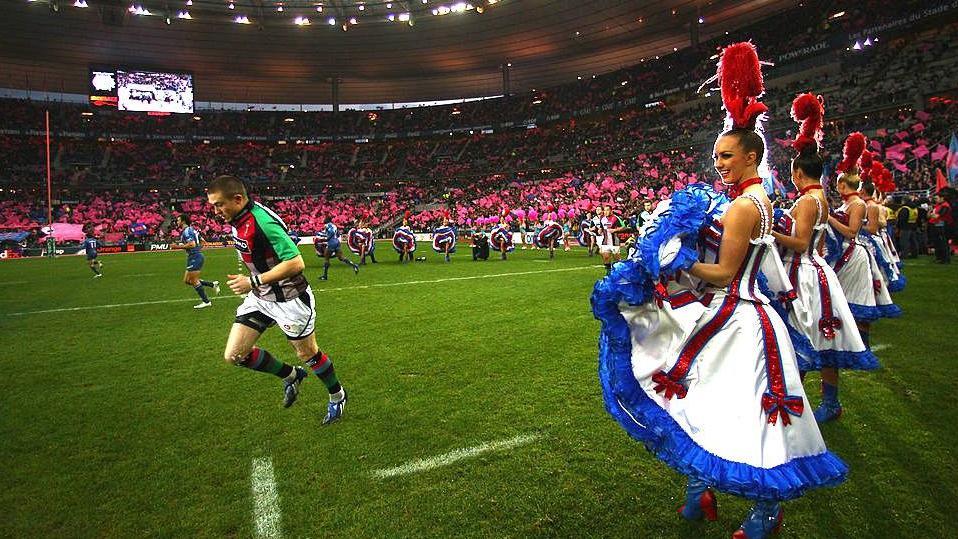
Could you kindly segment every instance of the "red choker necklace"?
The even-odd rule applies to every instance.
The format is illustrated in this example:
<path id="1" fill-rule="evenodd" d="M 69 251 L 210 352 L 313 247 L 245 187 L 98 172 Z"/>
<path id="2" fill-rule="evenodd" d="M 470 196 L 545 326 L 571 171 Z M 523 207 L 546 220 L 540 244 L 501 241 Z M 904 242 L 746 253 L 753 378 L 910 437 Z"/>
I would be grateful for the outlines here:
<path id="1" fill-rule="evenodd" d="M 861 197 L 861 193 L 859 191 L 856 191 L 845 194 L 840 195 L 842 196 L 843 200 L 847 201 L 852 197 L 857 196 Z"/>
<path id="2" fill-rule="evenodd" d="M 805 195 L 808 192 L 815 189 L 823 189 L 822 185 L 818 183 L 814 183 L 816 184 L 812 184 L 808 185 L 800 190 L 800 192 L 799 196 Z"/>
<path id="3" fill-rule="evenodd" d="M 728 196 L 733 199 L 739 197 L 749 186 L 760 184 L 763 180 L 758 177 L 740 181 L 736 184 L 732 184 L 728 189 Z"/>

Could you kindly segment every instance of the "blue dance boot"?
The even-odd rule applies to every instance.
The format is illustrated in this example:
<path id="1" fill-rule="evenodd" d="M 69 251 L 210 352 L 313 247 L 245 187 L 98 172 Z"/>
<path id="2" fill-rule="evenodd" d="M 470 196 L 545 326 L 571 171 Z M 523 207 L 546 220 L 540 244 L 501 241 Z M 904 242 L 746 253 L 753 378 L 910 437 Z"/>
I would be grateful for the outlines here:
<path id="1" fill-rule="evenodd" d="M 814 417 L 819 424 L 838 419 L 842 415 L 843 409 L 838 398 L 838 390 L 837 386 L 822 382 L 822 395 L 823 399 L 821 403 L 814 412 Z"/>
<path id="2" fill-rule="evenodd" d="M 732 539 L 763 539 L 771 535 L 777 534 L 780 530 L 782 526 L 783 514 L 780 504 L 772 502 L 757 502 L 739 529 L 732 535 Z"/>
<path id="3" fill-rule="evenodd" d="M 705 519 L 709 521 L 713 521 L 717 520 L 717 503 L 713 492 L 708 488 L 706 483 L 697 479 L 689 478 L 686 494 L 685 504 L 677 510 L 686 520 L 695 521 Z"/>

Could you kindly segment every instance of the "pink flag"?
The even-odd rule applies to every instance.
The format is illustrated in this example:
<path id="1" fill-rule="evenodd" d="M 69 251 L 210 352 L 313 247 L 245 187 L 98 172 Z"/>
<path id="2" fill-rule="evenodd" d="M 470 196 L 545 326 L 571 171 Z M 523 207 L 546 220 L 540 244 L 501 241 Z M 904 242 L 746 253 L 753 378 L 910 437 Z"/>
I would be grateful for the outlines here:
<path id="1" fill-rule="evenodd" d="M 922 145 L 923 146 L 917 146 L 911 150 L 915 157 L 920 159 L 926 157 L 930 152 L 927 147 Z"/>
<path id="2" fill-rule="evenodd" d="M 82 241 L 85 237 L 82 224 L 76 224 L 55 222 L 52 226 L 53 227 L 53 231 L 52 235 L 59 241 Z"/>
<path id="3" fill-rule="evenodd" d="M 869 145 L 873 148 L 872 149 L 878 152 L 881 152 L 883 148 L 881 143 L 879 141 L 875 140 L 871 140 Z"/>
<path id="4" fill-rule="evenodd" d="M 883 137 L 888 135 L 887 129 L 883 128 L 880 128 L 876 130 L 876 135 L 879 136 Z"/>
<path id="5" fill-rule="evenodd" d="M 936 161 L 940 161 L 944 160 L 947 156 L 948 152 L 948 148 L 942 144 L 938 144 L 938 145 L 931 155 L 932 159 Z"/>
<path id="6" fill-rule="evenodd" d="M 657 169 L 658 168 L 653 168 L 649 171 L 649 175 L 654 178 L 659 178 L 659 173 Z"/>
<path id="7" fill-rule="evenodd" d="M 904 160 L 905 156 L 902 152 L 895 151 L 888 149 L 885 154 L 885 158 L 891 160 L 896 161 L 900 161 Z"/>
<path id="8" fill-rule="evenodd" d="M 680 181 L 674 181 L 673 183 L 673 187 L 675 191 L 679 191 L 685 187 L 684 183 Z"/>
<path id="9" fill-rule="evenodd" d="M 893 163 L 894 168 L 901 172 L 908 172 L 908 167 L 905 165 L 901 163 L 895 162 L 897 163 Z"/>
<path id="10" fill-rule="evenodd" d="M 922 122 L 926 122 L 930 120 L 932 115 L 928 113 L 923 111 L 917 111 L 914 115 L 918 120 Z"/>
<path id="11" fill-rule="evenodd" d="M 909 133 L 906 131 L 901 131 L 897 133 L 896 133 L 895 137 L 899 139 L 899 140 L 903 140 L 909 136 Z"/>
<path id="12" fill-rule="evenodd" d="M 922 132 L 925 128 L 924 124 L 919 122 L 919 123 L 914 124 L 911 128 L 913 132 L 918 133 Z"/>

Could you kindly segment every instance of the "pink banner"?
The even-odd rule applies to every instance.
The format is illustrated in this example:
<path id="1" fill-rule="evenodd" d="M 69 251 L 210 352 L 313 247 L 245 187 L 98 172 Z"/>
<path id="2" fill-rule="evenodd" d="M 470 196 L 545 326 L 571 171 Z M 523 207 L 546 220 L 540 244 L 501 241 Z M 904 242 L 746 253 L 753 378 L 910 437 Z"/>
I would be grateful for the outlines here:
<path id="1" fill-rule="evenodd" d="M 872 149 L 878 152 L 881 152 L 883 148 L 882 144 L 879 141 L 875 140 L 871 140 L 869 145 L 873 148 Z"/>
<path id="2" fill-rule="evenodd" d="M 911 128 L 912 132 L 919 133 L 925 130 L 925 125 L 922 123 L 915 123 Z"/>
<path id="3" fill-rule="evenodd" d="M 914 148 L 913 147 L 912 152 L 915 157 L 920 159 L 926 157 L 930 152 L 926 146 L 918 146 Z"/>
<path id="4" fill-rule="evenodd" d="M 944 160 L 947 156 L 948 152 L 948 148 L 942 144 L 938 144 L 936 148 L 931 155 L 933 160 L 940 161 Z"/>
<path id="5" fill-rule="evenodd" d="M 907 131 L 900 131 L 894 136 L 900 140 L 905 140 L 903 139 L 908 138 L 909 134 Z"/>
<path id="6" fill-rule="evenodd" d="M 53 236 L 59 241 L 82 241 L 85 237 L 82 224 L 60 223 L 55 222 L 53 225 Z"/>
<path id="7" fill-rule="evenodd" d="M 902 152 L 895 151 L 888 149 L 885 154 L 885 158 L 891 160 L 896 161 L 900 161 L 904 160 L 905 156 Z"/>
<path id="8" fill-rule="evenodd" d="M 901 163 L 896 163 L 893 163 L 894 168 L 901 172 L 908 172 L 908 167 Z"/>

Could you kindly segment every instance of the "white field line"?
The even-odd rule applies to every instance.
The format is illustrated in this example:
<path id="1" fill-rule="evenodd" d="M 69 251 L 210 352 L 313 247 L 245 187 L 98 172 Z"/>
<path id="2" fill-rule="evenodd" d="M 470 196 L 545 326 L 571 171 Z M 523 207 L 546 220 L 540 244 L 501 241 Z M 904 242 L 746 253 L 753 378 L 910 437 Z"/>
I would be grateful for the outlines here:
<path id="1" fill-rule="evenodd" d="M 279 507 L 279 501 L 271 459 L 267 458 L 255 458 L 252 463 L 251 484 L 253 499 L 253 513 L 257 537 L 266 538 L 282 538 L 281 519 L 281 513 Z"/>
<path id="2" fill-rule="evenodd" d="M 97 305 L 53 309 L 7 313 L 6 316 L 21 316 L 35 314 L 80 311 L 127 307 L 184 302 L 198 302 L 197 296 L 190 298 L 186 298 L 125 303 Z M 227 296 L 214 296 L 210 299 L 236 299 L 240 296 Z"/>
<path id="3" fill-rule="evenodd" d="M 888 344 L 877 344 L 871 347 L 872 352 L 878 352 L 886 350 L 892 347 Z"/>
<path id="4" fill-rule="evenodd" d="M 388 283 L 380 283 L 331 288 L 313 289 L 314 294 L 331 292 L 426 284 L 504 277 L 586 270 L 602 266 L 582 266 L 578 267 L 503 273 L 456 277 Z M 159 300 L 125 303 L 109 304 L 73 307 L 6 313 L 5 316 L 22 316 L 27 315 L 104 309 L 184 302 L 197 302 L 197 297 Z M 239 296 L 225 294 L 221 296 L 214 296 L 210 299 L 218 300 L 227 299 L 239 299 Z M 223 283 L 224 288 L 229 290 Z"/>
<path id="5" fill-rule="evenodd" d="M 471 458 L 487 452 L 500 451 L 531 443 L 539 438 L 539 434 L 524 434 L 508 439 L 484 443 L 475 447 L 458 449 L 433 457 L 414 461 L 395 467 L 373 471 L 371 475 L 380 479 L 411 474 L 449 465 L 464 459 Z"/>

